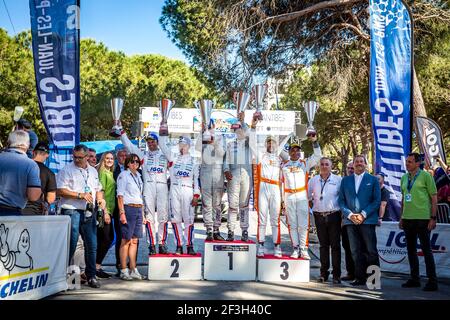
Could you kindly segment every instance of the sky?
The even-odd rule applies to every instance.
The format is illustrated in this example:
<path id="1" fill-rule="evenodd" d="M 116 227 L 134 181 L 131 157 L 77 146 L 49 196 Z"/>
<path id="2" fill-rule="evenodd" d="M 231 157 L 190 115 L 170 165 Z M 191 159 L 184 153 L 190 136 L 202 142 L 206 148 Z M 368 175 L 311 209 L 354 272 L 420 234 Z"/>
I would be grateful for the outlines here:
<path id="1" fill-rule="evenodd" d="M 188 62 L 182 52 L 171 41 L 163 30 L 159 22 L 164 0 L 80 0 L 81 38 L 92 38 L 105 44 L 110 50 L 121 51 L 128 55 L 153 53 Z M 29 0 L 0 0 L 0 27 L 7 30 L 10 36 L 30 28 Z M 5 5 L 9 12 L 12 22 L 10 22 Z"/>

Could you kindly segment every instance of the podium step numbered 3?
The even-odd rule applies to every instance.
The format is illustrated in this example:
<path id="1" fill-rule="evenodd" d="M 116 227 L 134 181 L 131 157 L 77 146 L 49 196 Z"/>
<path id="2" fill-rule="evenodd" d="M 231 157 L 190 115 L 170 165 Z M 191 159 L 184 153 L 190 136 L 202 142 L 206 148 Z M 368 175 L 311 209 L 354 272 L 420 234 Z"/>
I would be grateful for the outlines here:
<path id="1" fill-rule="evenodd" d="M 273 282 L 277 281 L 290 282 L 310 282 L 310 261 L 302 259 L 295 259 L 288 256 L 278 257 L 271 255 L 266 255 L 263 257 L 258 259 L 258 281 L 262 281 Z"/>

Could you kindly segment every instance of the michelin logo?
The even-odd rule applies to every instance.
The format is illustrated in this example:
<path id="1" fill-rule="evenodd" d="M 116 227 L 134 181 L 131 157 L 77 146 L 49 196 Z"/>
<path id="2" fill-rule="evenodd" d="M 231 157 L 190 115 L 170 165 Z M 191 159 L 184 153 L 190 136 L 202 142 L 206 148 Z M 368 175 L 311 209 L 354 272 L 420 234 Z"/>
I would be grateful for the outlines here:
<path id="1" fill-rule="evenodd" d="M 20 278 L 22 274 L 26 274 L 34 270 L 33 265 L 33 259 L 29 253 L 30 247 L 30 236 L 29 231 L 25 228 L 21 233 L 17 245 L 17 251 L 10 250 L 10 246 L 8 242 L 8 236 L 9 230 L 4 224 L 0 224 L 0 298 L 2 298 L 38 288 L 46 285 L 48 278 L 48 273 L 15 280 L 3 283 L 3 280 L 8 280 L 16 278 Z"/>

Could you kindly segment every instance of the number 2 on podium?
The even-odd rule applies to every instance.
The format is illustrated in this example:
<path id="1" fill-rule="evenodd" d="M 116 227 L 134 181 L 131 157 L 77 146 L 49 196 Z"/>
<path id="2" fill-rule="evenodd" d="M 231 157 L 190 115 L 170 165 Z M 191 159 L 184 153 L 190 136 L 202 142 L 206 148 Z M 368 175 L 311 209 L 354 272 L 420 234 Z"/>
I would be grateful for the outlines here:
<path id="1" fill-rule="evenodd" d="M 229 260 L 229 270 L 233 270 L 233 252 L 229 252 L 228 254 Z"/>
<path id="2" fill-rule="evenodd" d="M 175 267 L 173 271 L 173 272 L 170 277 L 173 278 L 177 278 L 179 277 L 179 273 L 177 272 L 179 268 L 179 261 L 177 259 L 173 259 L 175 260 L 172 260 L 171 265 Z"/>

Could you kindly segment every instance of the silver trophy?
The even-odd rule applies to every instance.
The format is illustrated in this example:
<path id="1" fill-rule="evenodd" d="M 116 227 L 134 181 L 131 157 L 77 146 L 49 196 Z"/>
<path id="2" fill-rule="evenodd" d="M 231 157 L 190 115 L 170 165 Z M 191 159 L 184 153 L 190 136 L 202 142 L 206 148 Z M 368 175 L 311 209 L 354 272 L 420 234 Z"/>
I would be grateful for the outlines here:
<path id="1" fill-rule="evenodd" d="M 115 98 L 111 99 L 111 106 L 113 121 L 114 123 L 109 135 L 113 137 L 120 137 L 120 133 L 121 127 L 120 120 L 122 109 L 123 109 L 124 101 L 122 98 L 118 97 L 119 98 Z"/>
<path id="2" fill-rule="evenodd" d="M 312 135 L 316 135 L 316 131 L 313 125 L 314 118 L 317 111 L 319 107 L 318 103 L 314 101 L 308 101 L 303 103 L 303 106 L 307 116 L 308 123 L 308 127 L 306 132 L 306 136 Z"/>
<path id="3" fill-rule="evenodd" d="M 267 83 L 263 85 L 255 85 L 252 89 L 252 95 L 255 102 L 256 110 L 254 114 L 254 118 L 258 120 L 263 120 L 262 114 L 261 111 L 263 110 L 264 100 L 265 97 L 267 92 L 268 87 Z"/>
<path id="4" fill-rule="evenodd" d="M 199 111 L 202 119 L 202 133 L 204 130 L 203 137 L 203 141 L 211 141 L 212 136 L 209 130 L 207 130 L 211 128 L 211 115 L 215 104 L 212 100 L 208 100 L 204 99 L 203 100 L 195 101 L 194 103 L 196 107 Z"/>
<path id="5" fill-rule="evenodd" d="M 160 135 L 165 136 L 169 135 L 168 134 L 168 125 L 167 123 L 169 115 L 171 110 L 174 106 L 175 104 L 175 100 L 165 99 L 166 98 L 159 100 L 159 108 L 161 116 L 160 133 Z"/>
<path id="6" fill-rule="evenodd" d="M 234 92 L 233 97 L 234 102 L 236 106 L 236 112 L 237 112 L 236 116 L 239 117 L 239 114 L 247 109 L 251 96 L 249 93 L 242 91 L 238 91 L 240 92 Z M 230 129 L 237 129 L 243 126 L 242 125 L 239 120 L 238 122 L 232 125 Z"/>

